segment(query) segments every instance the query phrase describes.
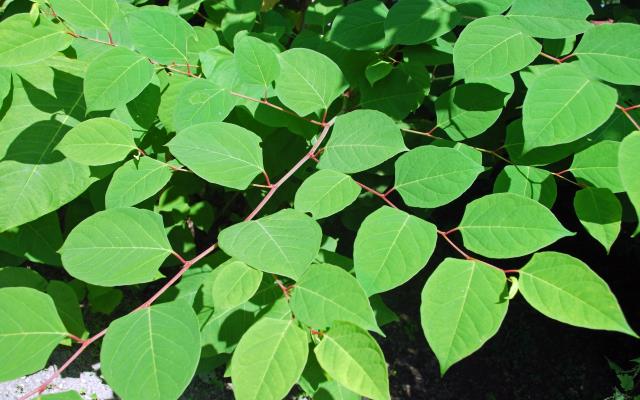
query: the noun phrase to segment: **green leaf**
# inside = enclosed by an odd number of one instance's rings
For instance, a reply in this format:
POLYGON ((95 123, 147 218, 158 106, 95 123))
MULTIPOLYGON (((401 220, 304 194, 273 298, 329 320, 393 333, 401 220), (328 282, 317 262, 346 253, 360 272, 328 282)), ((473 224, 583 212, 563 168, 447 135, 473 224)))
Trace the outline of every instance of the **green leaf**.
POLYGON ((328 109, 332 102, 342 94, 346 87, 341 70, 331 59, 324 55, 315 51, 303 48, 292 48, 278 55, 281 71, 276 81, 276 94, 281 102, 299 115, 307 115, 314 112, 328 109))
POLYGON ((57 313, 53 300, 47 295, 35 289, 23 287, 5 287, 0 290, 0 343, 0 382, 15 379, 42 369, 45 365, 51 353, 65 336, 67 332, 63 323, 57 313))
POLYGON ((361 400, 361 396, 359 396, 346 388, 335 381, 331 380, 332 381, 325 381, 319 384, 318 389, 315 393, 313 399, 316 400, 361 400))
POLYGON ((47 282, 39 273, 31 269, 24 267, 4 267, 0 269, 0 288, 9 287, 29 287, 43 292, 46 290, 47 282))
POLYGON ((311 262, 317 254, 320 248, 322 233, 320 226, 312 219, 299 211, 291 209, 284 209, 274 214, 252 221, 242 222, 231 226, 221 231, 218 237, 220 248, 229 255, 245 262, 251 266, 262 271, 297 279, 307 270, 311 262))
POLYGON ((81 338, 88 338, 88 332, 85 326, 77 295, 71 286, 62 281, 57 280, 53 280, 48 283, 46 290, 53 300, 60 317, 67 331, 81 338))
POLYGON ((518 194, 510 193, 499 193, 485 196, 468 203, 458 230, 461 231, 465 247, 474 252, 483 256, 494 258, 509 258, 527 255, 555 242, 561 238, 575 235, 563 227, 550 210, 536 201, 518 194))
POLYGON ((620 176, 618 155, 619 157, 620 142, 607 140, 602 140, 575 154, 569 170, 581 183, 609 189, 616 194, 625 190, 620 176))
POLYGON ((545 170, 533 167, 513 165, 507 165, 498 175, 495 181, 493 189, 493 193, 501 193, 506 192, 518 194, 532 199, 537 201, 549 208, 553 207, 557 194, 557 186, 553 175, 549 172, 545 170))
POLYGON ((615 22, 615 24, 604 24, 596 26, 586 31, 574 53, 580 61, 580 66, 600 79, 617 84, 640 85, 640 51, 636 45, 640 40, 640 26, 636 24, 615 22))
MULTIPOLYGON (((389 75, 393 69, 393 64, 389 62, 381 60, 375 60, 368 64, 365 70, 365 75, 369 84, 373 86, 377 82, 389 75)), ((357 2, 353 4, 358 4, 357 2)))
POLYGON ((79 124, 69 131, 65 135, 56 148, 67 157, 76 162, 87 165, 104 165, 114 163, 120 161, 126 157, 132 150, 136 149, 131 128, 127 125, 117 120, 111 118, 101 117, 87 120, 79 124))
POLYGON ((182 88, 177 97, 177 103, 175 109, 173 121, 176 130, 180 131, 195 125, 203 123, 216 122, 224 120, 237 104, 237 98, 230 95, 226 89, 209 80, 201 79, 195 79, 185 84, 182 88))
POLYGON ((474 20, 463 30, 454 46, 453 59, 456 75, 467 79, 472 78, 482 78, 497 77, 515 72, 529 65, 538 55, 542 46, 532 38, 521 30, 518 25, 503 16, 491 16, 474 20))
POLYGON ((210 122, 192 126, 181 131, 167 144, 172 154, 183 164, 203 179, 213 183, 237 189, 246 189, 257 175, 264 170, 262 157, 261 138, 252 132, 240 126, 223 122, 210 122))
POLYGON ((468 157, 458 149, 447 147, 439 147, 431 145, 416 147, 399 157, 395 164, 395 183, 394 187, 402 197, 406 204, 412 207, 435 208, 449 203, 464 193, 484 170, 483 166, 468 157))
POLYGON ((618 199, 609 189, 595 188, 586 188, 577 192, 574 198, 574 208, 577 216, 581 223, 589 233, 593 237, 605 247, 608 254, 611 246, 619 234, 622 216, 622 207, 618 199))
POLYGON ((11 91, 12 87, 12 77, 11 70, 8 69, 0 68, 0 102, 4 101, 4 100, 11 91))
POLYGON ((572 142, 583 137, 592 132, 606 121, 614 111, 618 97, 616 90, 583 74, 577 64, 562 64, 548 70, 533 82, 526 95, 523 106, 524 153, 538 147, 545 147, 572 142))
POLYGON ((535 2, 524 0, 514 0, 513 4, 507 16, 512 21, 516 22, 524 31, 532 36, 542 38, 560 39, 582 33, 591 27, 591 23, 585 19, 594 13, 587 0, 539 0, 535 2))
POLYGON ((105 208, 127 207, 136 205, 158 193, 169 181, 172 175, 171 169, 165 164, 150 157, 142 157, 138 159, 132 159, 126 162, 115 171, 107 188, 105 196, 105 208))
POLYGON ((96 213, 80 223, 70 232, 61 250, 63 264, 68 273, 76 278, 95 285, 104 286, 117 286, 148 282, 161 277, 158 269, 167 256, 173 252, 166 236, 161 216, 151 211, 133 208, 115 208, 96 213))
POLYGON ((55 12, 71 26, 83 29, 96 29, 109 31, 114 19, 119 13, 119 8, 116 0, 50 0, 55 12))
POLYGON ((396 120, 401 120, 420 107, 430 87, 429 73, 423 73, 423 66, 417 65, 420 71, 419 74, 409 72, 411 65, 405 67, 405 63, 401 63, 399 68, 395 68, 385 77, 372 86, 365 85, 360 88, 361 92, 360 108, 377 110, 396 120))
POLYGON ((63 240, 57 213, 50 213, 29 223, 8 230, 0 234, 0 249, 14 255, 26 258, 31 261, 56 266, 62 266, 60 257, 57 251, 62 246, 63 240))
POLYGON ((618 303, 615 297, 606 283, 584 263, 578 259, 562 253, 552 252, 542 252, 534 255, 531 259, 519 272, 520 291, 529 304, 548 317, 575 326, 588 328, 621 332, 638 337, 626 321, 618 303))
POLYGON ((353 276, 343 269, 330 264, 313 264, 300 278, 296 283, 290 302, 291 308, 295 316, 304 324, 319 330, 323 330, 332 326, 337 321, 343 321, 350 322, 364 329, 380 332, 371 306, 364 290, 353 276))
POLYGON ((438 97, 435 102, 437 126, 445 131, 452 140, 460 141, 480 135, 493 125, 500 115, 504 107, 506 98, 510 96, 510 93, 505 93, 485 83, 466 83, 453 88, 438 97))
POLYGON ((12 105, 0 121, 0 157, 0 188, 0 232, 13 227, 32 221, 59 208, 84 192, 95 179, 91 177, 89 168, 64 157, 54 148, 69 129, 69 125, 74 125, 78 114, 84 114, 81 85, 77 76, 45 66, 37 65, 33 76, 29 76, 45 87, 47 91, 37 90, 26 80, 14 79, 14 87, 12 105), (56 116, 44 111, 53 109, 59 110, 56 116), (52 85, 55 76, 55 91, 47 85, 52 85), (51 96, 58 93, 57 99, 51 96), (60 92, 68 93, 63 96, 60 92))
POLYGON ((263 276, 262 272, 250 267, 241 261, 233 260, 229 260, 218 267, 208 274, 204 281, 202 290, 205 304, 212 304, 216 312, 233 308, 239 306, 247 301, 255 294, 259 287, 263 276))
POLYGON ((423 43, 441 36, 450 31, 460 22, 461 16, 454 7, 442 0, 400 0, 392 6, 384 23, 387 37, 389 38, 391 44, 413 45, 423 43))
POLYGON ((357 326, 347 322, 337 322, 329 331, 324 334, 320 343, 315 349, 315 353, 322 368, 336 381, 346 388, 359 394, 375 400, 381 400, 390 399, 387 366, 381 349, 376 341, 368 332, 357 326))
POLYGON ((45 18, 40 18, 38 24, 33 26, 28 13, 12 15, 0 22, 0 67, 17 67, 41 61, 66 48, 71 44, 72 37, 66 33, 64 27, 60 24, 54 24, 45 18))
POLYGON ((37 397, 37 400, 83 400, 79 393, 75 391, 66 391, 64 392, 48 394, 37 397))
POLYGON ((386 45, 384 24, 387 17, 388 11, 387 7, 383 3, 376 0, 364 0, 349 4, 345 7, 341 8, 331 24, 331 29, 327 39, 349 49, 366 51, 367 50, 378 50, 383 49, 386 45))
POLYGON ((295 209, 305 212, 310 212, 315 219, 325 218, 341 211, 355 201, 362 190, 351 177, 340 172, 328 169, 324 169, 316 172, 305 180, 296 192, 294 201, 295 209))
POLYGON ((280 65, 276 53, 270 45, 257 38, 249 36, 246 36, 239 40, 235 47, 234 57, 236 65, 238 69, 238 77, 244 82, 250 84, 259 84, 269 88, 271 84, 280 74, 280 65))
POLYGON ((442 376, 452 365, 476 351, 492 337, 496 334, 507 312, 508 302, 503 300, 502 296, 506 286, 506 278, 503 272, 480 261, 475 261, 446 258, 435 270, 429 278, 422 292, 420 315, 422 326, 426 339, 439 361, 442 376))
MULTIPOLYGON (((620 176, 624 189, 628 196, 636 211, 636 214, 640 220, 640 179, 638 179, 638 171, 640 171, 640 159, 637 154, 640 154, 640 132, 636 131, 625 137, 620 146, 619 153, 619 170, 620 176)), ((636 234, 640 229, 640 223, 639 227, 636 231, 636 234)))
POLYGON ((384 206, 366 217, 359 228, 354 244, 354 267, 356 275, 368 295, 387 291, 403 284, 420 271, 426 264, 434 250, 437 238, 436 228, 433 224, 400 210, 384 206))
POLYGON ((294 320, 278 320, 267 318, 263 318, 249 329, 243 336, 234 352, 231 364, 231 375, 235 398, 239 400, 251 400, 255 399, 274 400, 280 400, 287 395, 300 376, 306 363, 308 355, 307 334, 299 328, 294 320))
POLYGON ((114 47, 102 53, 91 61, 87 69, 84 85, 84 95, 88 110, 107 110, 116 108, 125 104, 137 97, 151 81, 154 72, 152 64, 144 57, 124 47, 114 47))
POLYGON ((337 117, 331 135, 320 160, 318 167, 322 169, 334 169, 341 172, 348 173, 360 172, 378 165, 399 153, 407 150, 400 130, 393 120, 381 112, 373 110, 356 110, 337 117))
POLYGON ((161 64, 188 63, 187 44, 189 39, 195 37, 195 31, 185 20, 161 8, 146 7, 144 8, 136 8, 134 12, 127 14, 128 22, 127 26, 134 46, 139 52, 161 64))
POLYGON ((193 378, 200 358, 200 337, 197 318, 191 306, 183 302, 178 301, 147 307, 120 318, 111 323, 102 344, 100 356, 102 374, 109 385, 122 399, 178 399, 193 378))
POLYGON ((509 8, 514 0, 449 0, 448 3, 456 7, 456 8, 463 16, 483 17, 491 15, 496 15, 500 14, 509 8))

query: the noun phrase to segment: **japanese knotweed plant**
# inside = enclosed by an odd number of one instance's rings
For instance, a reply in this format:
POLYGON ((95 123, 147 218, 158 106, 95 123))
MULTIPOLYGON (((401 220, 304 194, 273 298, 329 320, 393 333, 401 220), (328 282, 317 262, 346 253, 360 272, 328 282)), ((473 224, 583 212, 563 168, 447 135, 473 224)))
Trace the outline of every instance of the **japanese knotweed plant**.
POLYGON ((40 395, 78 356, 101 339, 100 364, 104 380, 125 400, 178 399, 197 372, 225 365, 237 399, 281 400, 297 385, 310 396, 319 391, 338 399, 390 399, 386 358, 375 338, 395 316, 380 297, 427 270, 421 302, 421 322, 427 342, 439 361, 442 374, 496 334, 517 291, 540 313, 570 325, 635 335, 608 286, 584 260, 546 248, 573 234, 557 219, 578 217, 585 247, 599 242, 607 253, 620 233, 631 235, 640 211, 640 27, 637 14, 622 6, 584 0, 414 0, 384 1, 172 0, 165 7, 143 0, 5 0, 0 28, 0 250, 0 382, 41 370, 57 345, 79 345, 69 360, 24 399, 40 395), (89 334, 82 316, 112 313, 125 293, 127 313, 89 334), (558 188, 573 199, 574 210, 554 206, 558 188))

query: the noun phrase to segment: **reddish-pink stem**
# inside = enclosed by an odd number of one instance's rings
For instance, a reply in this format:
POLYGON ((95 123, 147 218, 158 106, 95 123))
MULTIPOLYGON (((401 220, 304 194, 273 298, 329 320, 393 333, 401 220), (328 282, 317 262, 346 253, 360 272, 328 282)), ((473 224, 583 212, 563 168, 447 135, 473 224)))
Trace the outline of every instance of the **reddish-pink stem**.
POLYGON ((623 112, 623 113, 629 120, 634 126, 636 130, 640 130, 640 124, 632 117, 628 111, 635 109, 640 108, 640 105, 633 106, 629 107, 625 107, 618 105, 616 105, 616 109, 617 108, 623 112))
POLYGON ((272 185, 270 190, 256 207, 245 219, 245 221, 252 220, 262 209, 279 188, 285 182, 299 169, 300 169, 305 162, 312 158, 318 148, 327 135, 335 120, 335 118, 323 125, 323 129, 312 147, 285 175, 272 185))
MULTIPOLYGON (((391 201, 387 198, 387 193, 381 193, 374 189, 369 187, 358 181, 354 180, 356 184, 357 184, 362 188, 368 192, 373 194, 381 199, 392 208, 398 209, 398 207, 391 201)), ((389 190, 388 193, 392 192, 394 190, 389 190)))
POLYGON ((521 272, 517 269, 506 269, 508 270, 504 270, 502 271, 506 274, 511 273, 517 273, 521 272))
POLYGON ((467 260, 475 260, 475 258, 471 257, 452 241, 448 236, 449 231, 446 232, 438 230, 437 232, 451 247, 467 260))

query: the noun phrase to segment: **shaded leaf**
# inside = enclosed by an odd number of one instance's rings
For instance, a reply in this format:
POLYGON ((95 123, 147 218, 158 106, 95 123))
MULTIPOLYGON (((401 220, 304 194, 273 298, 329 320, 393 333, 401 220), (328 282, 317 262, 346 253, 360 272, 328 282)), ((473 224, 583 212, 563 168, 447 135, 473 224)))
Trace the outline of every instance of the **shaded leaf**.
POLYGON ((388 16, 384 23, 387 35, 392 44, 398 44, 411 45, 423 43, 440 36, 452 30, 458 23, 461 19, 461 15, 457 12, 456 8, 444 1, 440 0, 400 0, 391 7, 388 16))

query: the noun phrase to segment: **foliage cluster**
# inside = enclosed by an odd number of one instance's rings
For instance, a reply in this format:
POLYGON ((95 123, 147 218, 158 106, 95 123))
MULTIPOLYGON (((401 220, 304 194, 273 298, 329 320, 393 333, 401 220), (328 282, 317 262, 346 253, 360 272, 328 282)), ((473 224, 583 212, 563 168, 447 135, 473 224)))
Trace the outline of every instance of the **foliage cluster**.
MULTIPOLYGON (((545 316, 579 327, 620 332, 636 337, 607 283, 585 261, 547 247, 574 234, 559 221, 569 215, 581 221, 583 241, 608 252, 618 236, 636 234, 640 204, 640 65, 640 13, 614 2, 578 0, 415 0, 381 1, 173 0, 161 7, 142 0, 5 0, 0 28, 0 328, 0 382, 41 370, 57 345, 80 346, 68 362, 24 400, 38 394, 89 346, 101 340, 101 373, 121 399, 178 399, 197 372, 225 366, 237 399, 281 400, 295 387, 317 399, 391 398, 385 357, 375 338, 395 317, 380 296, 428 270, 421 300, 421 322, 427 343, 439 360, 441 373, 477 350, 498 331, 513 297, 519 295, 545 316), (148 293, 141 305, 91 336, 83 318, 89 313, 111 314, 126 293, 148 293), (573 211, 554 205, 559 192, 573 197, 573 211)), ((78 398, 71 392, 55 398, 78 398)))

